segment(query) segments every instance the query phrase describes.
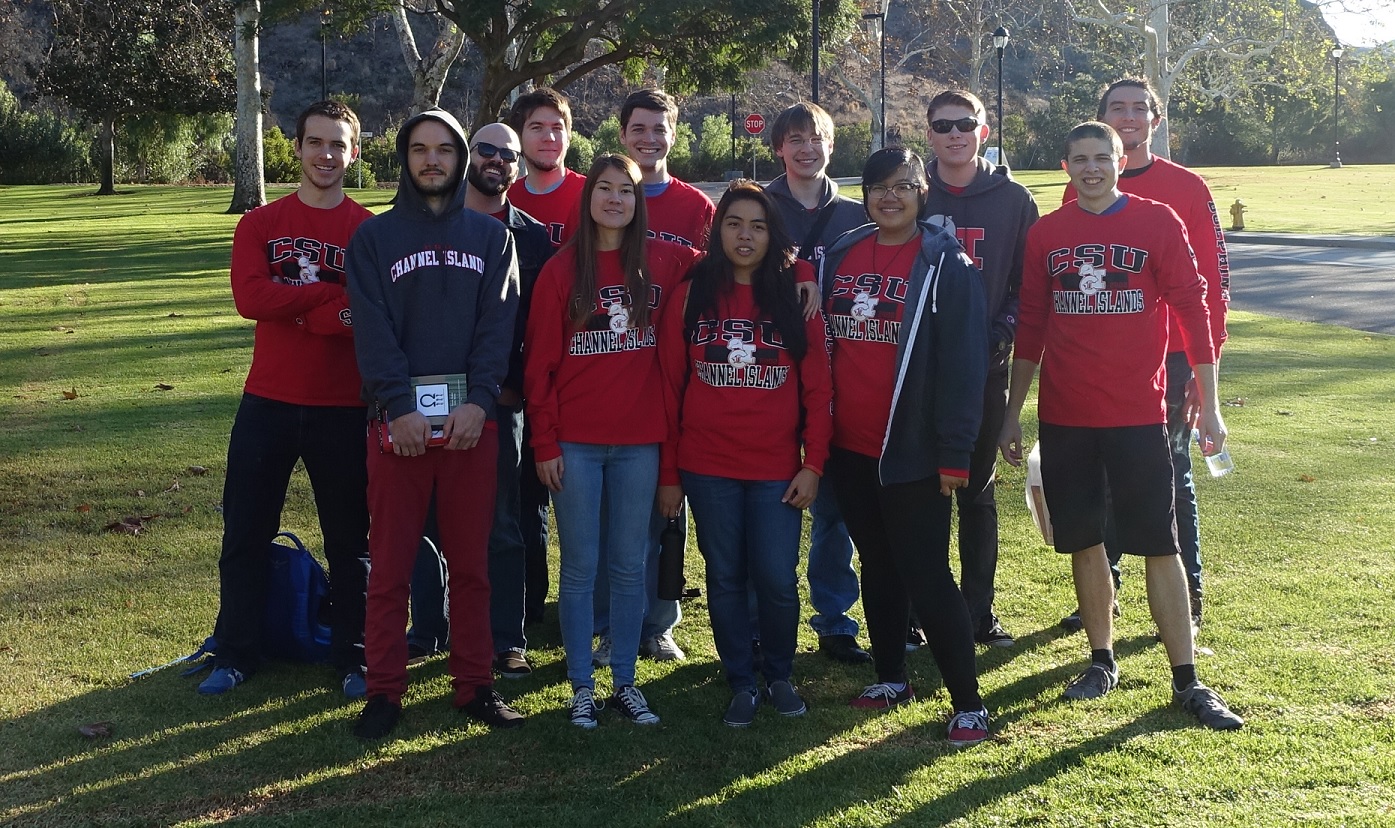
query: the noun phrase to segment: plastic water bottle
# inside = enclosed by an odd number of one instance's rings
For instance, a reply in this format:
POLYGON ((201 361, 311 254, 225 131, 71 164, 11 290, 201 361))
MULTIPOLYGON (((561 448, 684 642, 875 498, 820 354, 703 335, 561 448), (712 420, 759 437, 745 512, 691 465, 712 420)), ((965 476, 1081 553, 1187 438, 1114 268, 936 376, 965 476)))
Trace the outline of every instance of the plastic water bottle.
MULTIPOLYGON (((1201 435, 1197 429, 1193 429, 1192 436, 1202 453, 1208 469, 1212 477, 1222 477, 1234 471, 1235 467, 1228 448, 1224 448, 1216 454, 1206 455, 1201 435)), ((1210 443, 1209 439, 1205 442, 1210 443)))

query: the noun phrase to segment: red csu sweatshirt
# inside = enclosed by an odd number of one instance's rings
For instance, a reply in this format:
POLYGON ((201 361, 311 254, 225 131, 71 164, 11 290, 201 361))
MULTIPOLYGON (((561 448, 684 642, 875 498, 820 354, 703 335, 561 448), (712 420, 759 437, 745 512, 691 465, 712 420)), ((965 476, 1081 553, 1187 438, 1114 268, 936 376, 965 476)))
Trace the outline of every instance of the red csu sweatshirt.
MULTIPOLYGON (((1118 182, 1119 190, 1168 205, 1181 218, 1197 261, 1197 268, 1207 286, 1207 306, 1210 314, 1211 340, 1218 357, 1227 338, 1226 318, 1230 296, 1230 278, 1227 248, 1221 223, 1212 194, 1201 176, 1169 160, 1154 156, 1150 164, 1138 170, 1125 168, 1118 182)), ((1183 350, 1179 319, 1171 314, 1169 322, 1169 352, 1183 350)), ((1077 194, 1068 181, 1062 203, 1076 200, 1077 194)))
POLYGON ((238 314, 256 322, 252 364, 244 387, 247 393, 291 404, 362 407, 344 273, 346 248, 356 228, 373 214, 347 197, 332 210, 308 206, 292 193, 242 216, 235 231, 231 264, 231 288, 238 314))
POLYGON ((715 207, 707 195, 695 187, 672 177, 662 193, 655 196, 646 195, 649 236, 700 249, 706 249, 711 224, 715 214, 715 207))
POLYGON ((833 409, 833 445, 868 456, 881 458, 896 380, 896 354, 910 272, 922 243, 919 235, 903 245, 877 245, 875 233, 849 250, 833 274, 833 284, 826 307, 832 338, 831 368, 835 393, 833 409))
POLYGON ((632 302, 625 288, 619 250, 598 254, 597 288, 591 315, 579 331, 573 327, 569 310, 575 275, 573 247, 558 252, 543 268, 535 288, 526 331, 524 382, 527 416, 532 422, 532 444, 538 462, 560 457, 560 442, 624 445, 662 443, 667 437, 667 418, 658 355, 656 330, 672 301, 673 292, 699 254, 676 244, 648 239, 645 250, 652 282, 649 295, 650 323, 643 331, 632 327, 626 307, 632 302))
POLYGON ((581 200, 586 177, 568 169, 561 183, 547 193, 537 194, 528 189, 526 179, 517 180, 509 189, 507 198, 511 204, 543 224, 547 228, 553 247, 559 247, 569 239, 579 226, 581 200))
MULTIPOLYGON (((824 320, 821 314, 805 322, 808 347, 802 359, 794 362, 772 320, 760 314, 751 285, 734 284, 732 292, 720 299, 717 318, 702 318, 690 337, 685 337, 684 312, 690 285, 683 284, 660 329, 661 364, 678 412, 678 426, 664 446, 660 483, 668 486, 679 483, 678 469, 705 475, 744 480, 789 480, 804 466, 822 475, 832 429, 831 407, 832 391, 824 320)), ((797 280, 810 281, 814 277, 811 264, 799 260, 797 280)))
POLYGON ((1168 342, 1167 317, 1169 305, 1180 321, 1182 338, 1190 364, 1209 364, 1215 360, 1205 299, 1207 287, 1198 273, 1182 222, 1168 206, 1136 196, 1128 196, 1122 209, 1103 215, 1092 214, 1073 201, 1041 219, 1028 232, 1016 355, 1041 365, 1038 414, 1042 422, 1065 426, 1116 427, 1165 423, 1165 356, 1168 342))

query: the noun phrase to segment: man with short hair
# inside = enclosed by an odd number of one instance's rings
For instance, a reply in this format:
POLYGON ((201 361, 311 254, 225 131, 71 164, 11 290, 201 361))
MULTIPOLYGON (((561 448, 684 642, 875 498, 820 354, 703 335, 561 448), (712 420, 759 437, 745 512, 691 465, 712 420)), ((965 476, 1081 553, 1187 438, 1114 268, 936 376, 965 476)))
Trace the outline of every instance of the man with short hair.
POLYGON ((303 461, 314 493, 329 568, 332 641, 330 659, 347 698, 364 695, 363 658, 364 595, 368 561, 368 519, 360 378, 354 357, 353 328, 344 282, 345 252, 354 231, 371 214, 343 193, 344 170, 358 155, 359 120, 350 107, 333 100, 312 104, 298 119, 294 146, 302 171, 299 190, 242 216, 234 235, 231 269, 232 294, 239 314, 256 322, 252 362, 230 437, 223 501, 224 530, 219 564, 220 600, 213 673, 198 686, 200 694, 217 695, 231 691, 254 673, 262 659, 261 636, 265 604, 268 549, 278 530, 289 480, 297 460, 303 461))
POLYGON ((540 87, 518 97, 509 111, 508 124, 520 138, 527 174, 511 185, 508 195, 509 203, 545 225, 553 246, 561 246, 576 229, 579 219, 580 201, 586 177, 569 169, 564 164, 570 144, 572 120, 568 98, 551 88, 540 87))
MULTIPOLYGON (((494 652, 494 668, 503 678, 520 678, 533 672, 526 656, 525 615, 525 545, 520 529, 519 487, 522 426, 522 345, 528 307, 538 272, 554 251, 546 227, 509 203, 507 195, 519 172, 520 139, 508 125, 494 122, 479 129, 471 139, 466 177, 465 208, 502 220, 512 235, 519 261, 520 298, 508 373, 497 401, 499 451, 496 506, 489 544, 490 615, 494 652)), ((449 626, 444 609, 445 579, 439 556, 438 529, 433 512, 426 535, 432 542, 423 541, 412 581, 412 629, 409 633, 409 646, 415 634, 429 633, 430 641, 418 641, 418 647, 428 650, 441 646, 449 626)))
POLYGON ((353 238, 347 260, 350 297, 358 329, 354 346, 373 418, 367 433, 371 560, 365 637, 368 701, 353 730, 361 738, 382 738, 396 727, 407 682, 406 622, 410 578, 428 508, 434 496, 448 574, 451 628, 449 662, 456 708, 492 727, 516 727, 524 721, 493 689, 487 548, 495 507, 498 443, 495 410, 513 350, 518 298, 518 264, 512 236, 499 221, 464 208, 465 136, 457 121, 444 110, 430 109, 409 119, 398 133, 397 152, 403 171, 396 201, 390 211, 366 221, 353 238))
MULTIPOLYGON (((784 165, 786 171, 767 186, 789 236, 799 247, 799 257, 818 266, 825 249, 845 232, 868 222, 862 203, 840 195, 838 186, 826 173, 834 147, 835 127, 829 114, 815 103, 799 102, 785 109, 775 119, 771 128, 771 148, 784 165)), ((810 508, 811 534, 807 572, 810 600, 815 612, 808 622, 819 637, 819 651, 837 661, 856 664, 869 662, 872 656, 857 643, 858 623, 847 614, 858 598, 859 582, 853 563, 853 546, 839 512, 832 486, 824 485, 810 508)))
POLYGON ((999 548, 995 480, 998 435, 1001 429, 1008 388, 1008 359, 1015 336, 1024 251, 1028 229, 1039 218, 1035 201, 1025 187, 1013 180, 1006 165, 995 167, 979 154, 990 133, 982 100, 965 90, 946 90, 936 95, 927 105, 927 139, 936 156, 929 166, 930 185, 925 213, 929 221, 953 232, 982 276, 990 329, 989 371, 983 399, 983 419, 970 462, 969 484, 956 492, 959 511, 958 534, 962 592, 974 627, 975 641, 986 646, 1011 647, 1015 642, 994 613, 995 580, 999 548))
POLYGON ((641 89, 630 94, 623 103, 620 114, 620 139, 627 155, 639 165, 645 190, 650 236, 701 249, 706 247, 711 223, 715 214, 715 206, 704 192, 668 174, 667 159, 677 134, 678 107, 673 97, 657 89, 641 89))
POLYGON ((1067 135, 1063 163, 1079 198, 1041 219, 1028 231, 1017 340, 1007 410, 999 443, 1007 462, 1019 466, 1023 456, 1021 410, 1040 364, 1039 411, 1042 479, 1058 553, 1069 554, 1080 612, 1091 649, 1091 663, 1064 691, 1068 700, 1101 698, 1119 684, 1113 648, 1113 587, 1103 540, 1106 513, 1111 511, 1126 552, 1145 557, 1148 600, 1171 666, 1173 701, 1210 729, 1238 729, 1244 724, 1216 692, 1198 681, 1186 580, 1180 560, 1174 520, 1172 473, 1163 388, 1159 383, 1169 342, 1168 312, 1175 314, 1199 394, 1197 427, 1209 452, 1222 451, 1227 434, 1218 403, 1214 348, 1205 298, 1206 284, 1197 271, 1185 228, 1169 206, 1120 191, 1117 178, 1127 162, 1119 135, 1105 123, 1086 122, 1067 135), (1107 479, 1112 502, 1104 497, 1107 479))
MULTIPOLYGON (((1230 295, 1228 253, 1219 216, 1211 192, 1202 177, 1180 165, 1151 153, 1151 136, 1163 118, 1156 93, 1145 78, 1124 78, 1108 86, 1101 96, 1096 118, 1114 128, 1120 135, 1128 163, 1118 182, 1120 190, 1169 205, 1185 224, 1200 274, 1207 285, 1207 302, 1211 323, 1211 336, 1218 362, 1222 346, 1227 339, 1226 316, 1230 295)), ((1168 440, 1172 452, 1177 529, 1183 565, 1188 579, 1190 610, 1193 626, 1199 629, 1202 622, 1203 580, 1197 500, 1192 471, 1190 413, 1196 396, 1196 383, 1181 347, 1180 330, 1174 314, 1169 324, 1170 335, 1166 366, 1168 440)), ((1120 583, 1118 563, 1123 552, 1115 538, 1106 537, 1116 588, 1120 583)), ((1081 629, 1078 612, 1064 618, 1061 625, 1072 631, 1081 629)), ((1076 198, 1074 187, 1067 184, 1062 203, 1076 198)))

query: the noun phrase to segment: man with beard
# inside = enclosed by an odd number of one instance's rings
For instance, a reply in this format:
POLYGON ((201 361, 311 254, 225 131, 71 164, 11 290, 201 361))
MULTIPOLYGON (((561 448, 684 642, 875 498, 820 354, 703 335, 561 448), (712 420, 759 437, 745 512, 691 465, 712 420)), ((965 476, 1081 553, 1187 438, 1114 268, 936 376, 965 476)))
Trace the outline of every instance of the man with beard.
POLYGON ((371 403, 367 461, 371 559, 365 637, 368 701, 353 731, 363 739, 383 738, 396 727, 407 682, 406 624, 411 573, 428 510, 434 499, 448 573, 451 627, 449 664, 456 708, 491 727, 517 727, 524 719, 493 690, 487 552, 495 505, 498 448, 497 401, 508 373, 518 306, 518 264, 512 236, 498 220, 464 208, 466 143, 462 128, 450 113, 432 108, 409 119, 398 133, 397 154, 403 171, 396 201, 390 211, 365 221, 351 241, 346 270, 356 331, 355 345, 365 401, 371 403))
MULTIPOLYGON (((496 507, 489 542, 490 618, 493 642, 495 671, 505 678, 521 678, 533 671, 526 657, 525 616, 525 549, 520 527, 520 459, 522 428, 522 346, 527 310, 537 275, 554 250, 545 226, 511 204, 506 196, 518 175, 521 147, 517 134, 506 124, 494 123, 478 129, 471 142, 466 177, 465 208, 502 220, 513 237, 519 261, 520 298, 508 373, 497 401, 499 450, 496 507)), ((432 652, 443 647, 449 635, 445 610, 445 580, 440 557, 434 509, 419 551, 412 583, 412 628, 409 632, 409 648, 416 652, 432 652)))

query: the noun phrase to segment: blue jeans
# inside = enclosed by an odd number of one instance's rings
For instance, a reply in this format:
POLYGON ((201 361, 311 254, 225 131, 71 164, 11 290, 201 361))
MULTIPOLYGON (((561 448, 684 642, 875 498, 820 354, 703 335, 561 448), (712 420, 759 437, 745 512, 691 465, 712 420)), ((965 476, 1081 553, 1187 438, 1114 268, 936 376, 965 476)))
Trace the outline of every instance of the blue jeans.
POLYGON ((696 522, 699 549, 706 563, 706 585, 713 638, 733 692, 756 690, 751 642, 752 634, 748 586, 755 589, 764 678, 768 682, 790 679, 796 643, 800 609, 797 580, 802 512, 780 501, 790 481, 745 481, 684 472, 681 479, 696 522))
POLYGON ((818 636, 845 635, 857 636, 859 624, 847 614, 858 598, 859 590, 858 578, 853 566, 853 546, 843 520, 831 485, 822 485, 810 510, 812 520, 810 548, 807 569, 810 599, 816 613, 808 621, 818 636))
MULTIPOLYGON (((674 600, 666 600, 658 598, 658 563, 661 535, 669 521, 654 507, 648 529, 645 570, 645 611, 641 634, 641 642, 669 632, 682 620, 681 602, 674 600)), ((605 564, 605 546, 603 543, 600 566, 595 587, 594 628, 595 635, 608 636, 610 624, 609 611, 609 584, 605 564)), ((680 505, 680 511, 677 520, 686 542, 688 531, 688 519, 686 503, 680 505)), ((606 529, 603 525, 602 532, 604 538, 606 529)))
MULTIPOLYGON (((1182 419, 1186 385, 1194 376, 1184 352, 1168 352, 1166 359, 1166 388, 1167 436, 1171 452, 1174 475, 1174 500, 1178 544, 1190 594, 1193 599, 1199 600, 1203 590, 1198 507, 1192 471, 1192 442, 1191 427, 1182 419)), ((1106 547, 1117 592, 1121 580, 1119 561, 1125 551, 1116 538, 1111 519, 1106 526, 1106 547)))
POLYGON ((594 618, 593 602, 604 534, 609 592, 612 680, 616 687, 633 684, 641 629, 645 608, 645 567, 647 530, 654 508, 658 477, 658 444, 605 445, 562 442, 561 446, 563 463, 562 489, 552 495, 560 545, 559 614, 569 680, 574 688, 595 688, 591 661, 594 618))
MULTIPOLYGON (((525 589, 524 576, 525 559, 524 544, 519 525, 519 487, 522 410, 501 405, 497 407, 499 446, 496 504, 489 542, 490 618, 495 654, 511 650, 525 652, 527 643, 523 630, 525 589)), ((449 639, 445 592, 446 575, 443 562, 437 550, 439 536, 433 499, 412 576, 412 624, 408 632, 408 641, 432 653, 447 649, 449 639)))
POLYGON ((220 605, 215 631, 219 646, 215 664, 252 674, 261 662, 261 639, 266 593, 265 571, 268 548, 278 530, 289 481, 297 460, 303 461, 313 491, 329 569, 332 642, 330 662, 340 674, 363 671, 368 541, 367 475, 365 454, 366 414, 362 407, 309 406, 286 403, 244 393, 231 432, 222 502, 224 527, 219 565, 220 605))

